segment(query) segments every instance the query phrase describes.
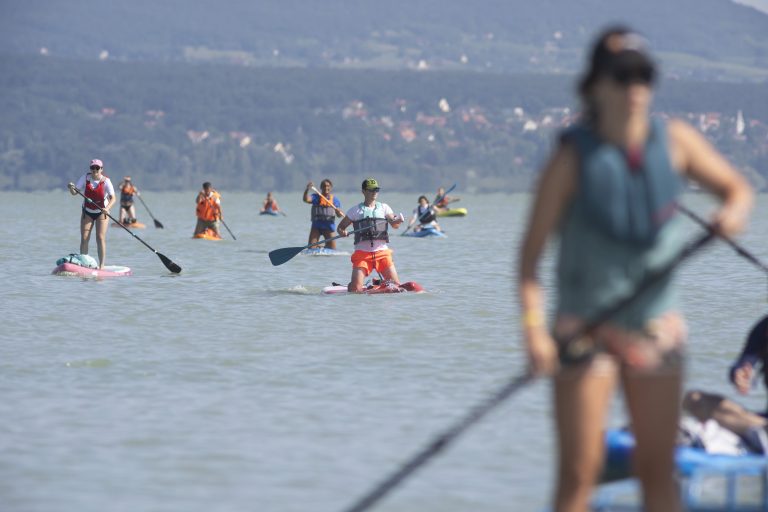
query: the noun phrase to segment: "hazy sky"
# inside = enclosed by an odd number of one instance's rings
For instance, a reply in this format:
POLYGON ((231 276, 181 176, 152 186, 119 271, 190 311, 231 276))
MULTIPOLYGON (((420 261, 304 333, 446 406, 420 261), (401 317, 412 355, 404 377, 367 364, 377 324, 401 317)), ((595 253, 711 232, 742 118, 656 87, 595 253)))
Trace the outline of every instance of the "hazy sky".
POLYGON ((764 12, 768 13, 768 0, 734 0, 734 2, 742 4, 751 6, 755 8, 764 12))

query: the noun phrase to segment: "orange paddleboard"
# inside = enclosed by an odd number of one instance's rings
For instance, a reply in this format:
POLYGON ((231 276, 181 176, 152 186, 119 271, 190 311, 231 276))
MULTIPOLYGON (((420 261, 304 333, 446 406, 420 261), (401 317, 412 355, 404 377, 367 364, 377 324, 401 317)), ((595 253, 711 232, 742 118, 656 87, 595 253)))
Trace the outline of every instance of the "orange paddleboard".
MULTIPOLYGON (((146 225, 140 222, 134 222, 136 223, 128 224, 122 224, 126 227, 130 229, 142 229, 146 228, 146 225)), ((118 227, 121 225, 115 222, 114 221, 111 225, 111 226, 118 227)))
POLYGON ((221 237, 214 232, 214 231, 210 229, 206 229, 203 233, 193 234, 193 238, 197 239, 216 240, 221 240, 221 237))

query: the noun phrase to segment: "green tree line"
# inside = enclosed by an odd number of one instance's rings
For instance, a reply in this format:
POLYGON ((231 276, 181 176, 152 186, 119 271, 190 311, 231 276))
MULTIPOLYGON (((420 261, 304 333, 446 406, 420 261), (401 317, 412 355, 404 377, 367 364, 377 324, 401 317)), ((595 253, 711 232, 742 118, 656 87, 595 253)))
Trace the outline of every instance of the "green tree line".
MULTIPOLYGON (((528 187, 557 130, 577 112, 572 75, 508 74, 278 68, 254 68, 208 64, 79 61, 38 56, 0 56, 0 190, 23 190, 60 188, 83 172, 90 158, 100 157, 113 177, 130 174, 147 189, 189 190, 208 180, 223 188, 250 190, 296 190, 310 180, 331 176, 341 189, 351 188, 365 175, 386 176, 400 190, 431 189, 438 182, 460 182, 479 190, 519 190, 528 187)), ((707 112, 720 115, 718 128, 707 134, 726 154, 757 177, 767 178, 765 127, 768 122, 768 105, 764 84, 700 83, 662 79, 655 110, 689 117, 694 124, 707 112), (748 123, 743 134, 734 138, 734 118, 740 109, 748 123)))

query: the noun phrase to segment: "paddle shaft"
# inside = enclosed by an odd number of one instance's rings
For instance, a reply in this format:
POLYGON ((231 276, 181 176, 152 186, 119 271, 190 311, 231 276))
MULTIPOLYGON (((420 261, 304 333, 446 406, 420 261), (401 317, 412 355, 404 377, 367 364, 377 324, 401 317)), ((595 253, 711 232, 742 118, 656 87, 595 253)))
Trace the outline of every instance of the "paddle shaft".
MULTIPOLYGON (((424 448, 362 498, 344 512, 362 512, 367 510, 398 485, 406 478, 429 460, 447 447, 463 433, 520 389, 533 380, 535 375, 528 371, 511 379, 482 403, 472 408, 467 415, 435 438, 424 448)), ((666 265, 650 273, 637 285, 633 291, 600 312, 574 335, 564 340, 566 350, 607 320, 636 300, 646 291, 714 238, 711 228, 706 234, 687 245, 677 256, 666 265)), ((574 357, 571 361, 578 362, 581 358, 574 357)))
POLYGON ((163 227, 162 223, 155 218, 141 196, 137 194, 137 196, 153 220, 156 227, 156 228, 160 228, 162 229, 163 227))
POLYGON ((220 218, 221 223, 222 223, 234 240, 237 240, 235 236, 222 218, 220 218))
MULTIPOLYGON (((735 250, 738 254, 746 259, 765 272, 768 273, 768 266, 751 253, 744 248, 739 244, 730 238, 723 236, 719 237, 722 239, 735 250)), ((681 204, 677 203, 677 209, 678 209, 687 215, 693 220, 702 226, 707 227, 708 225, 704 219, 694 212, 681 204)))
POLYGON ((152 247, 112 216, 103 208, 99 206, 92 200, 84 195, 80 190, 73 186, 72 189, 95 207, 97 208, 103 213, 145 246, 157 255, 169 270, 174 273, 181 273, 181 267, 179 266, 164 255, 160 253, 152 247))

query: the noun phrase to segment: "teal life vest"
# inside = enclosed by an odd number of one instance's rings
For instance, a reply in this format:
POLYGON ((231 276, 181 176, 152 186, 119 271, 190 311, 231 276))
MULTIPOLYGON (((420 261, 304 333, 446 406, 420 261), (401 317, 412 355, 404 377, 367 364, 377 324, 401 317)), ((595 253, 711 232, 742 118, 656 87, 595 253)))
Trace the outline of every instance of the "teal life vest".
POLYGON ((583 124, 578 124, 564 131, 560 140, 572 143, 577 151, 579 159, 578 193, 591 220, 609 235, 623 241, 642 245, 652 243, 661 227, 674 213, 676 200, 682 190, 682 177, 671 167, 665 123, 658 119, 652 119, 648 137, 636 167, 630 166, 627 155, 623 149, 600 139, 592 128, 583 124))
POLYGON ((382 203, 377 201, 371 209, 362 203, 359 205, 363 212, 363 218, 353 222, 353 230, 362 230, 355 233, 354 245, 362 241, 369 240, 372 242, 375 240, 383 240, 388 243, 389 242, 388 229, 389 224, 384 215, 382 203), (376 216, 378 210, 380 217, 376 216))
MULTIPOLYGON (((635 289, 652 269, 661 268, 676 257, 684 244, 683 224, 673 205, 681 191, 681 180, 670 163, 665 125, 654 120, 639 168, 631 169, 622 150, 599 140, 588 127, 581 125, 570 128, 564 132, 562 140, 574 142, 580 161, 578 181, 574 194, 562 215, 559 227, 559 253, 557 267, 557 315, 574 315, 587 321, 635 289)), ((611 323, 631 329, 643 329, 648 321, 679 307, 679 298, 673 285, 673 274, 662 279, 611 318, 611 323)))

